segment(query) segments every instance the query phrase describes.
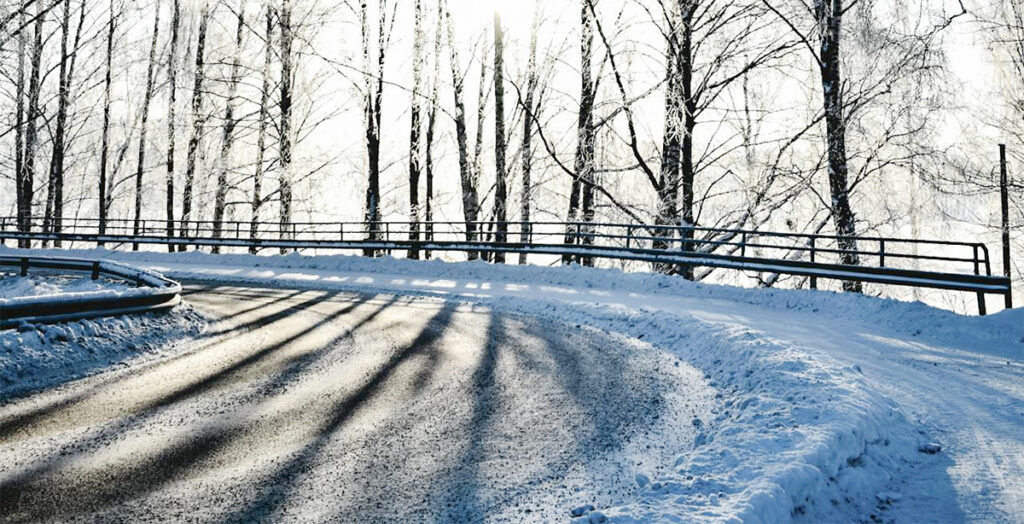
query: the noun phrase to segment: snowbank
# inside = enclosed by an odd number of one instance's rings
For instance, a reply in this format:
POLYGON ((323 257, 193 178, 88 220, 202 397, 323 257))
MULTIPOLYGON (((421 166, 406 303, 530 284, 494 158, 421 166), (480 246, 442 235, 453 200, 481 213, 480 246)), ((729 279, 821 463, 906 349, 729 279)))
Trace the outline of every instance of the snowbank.
POLYGON ((54 275, 41 276, 37 274, 31 274, 27 277, 15 276, 0 276, 0 300, 7 300, 22 297, 33 297, 57 295, 61 294, 93 292, 109 290, 114 291, 125 290, 132 287, 123 282, 107 279, 101 279, 93 280, 89 277, 70 277, 54 275))
MULTIPOLYGON (((147 356, 200 332, 205 323, 200 314, 183 305, 166 314, 149 314, 87 320, 51 325, 20 324, 17 329, 0 330, 0 401, 80 377, 107 366, 142 356, 147 356)), ((94 296, 98 293, 122 296, 148 291, 118 281, 99 279, 31 275, 27 277, 8 277, 0 279, 0 303, 13 304, 45 297, 69 302, 80 296, 94 296)))
POLYGON ((997 355, 1019 359, 1024 345, 1024 309, 981 318, 965 317, 926 306, 848 294, 785 290, 754 290, 697 284, 655 274, 624 274, 614 270, 509 266, 335 256, 325 257, 134 253, 89 250, 76 253, 138 263, 177 278, 237 283, 256 282, 321 289, 354 289, 441 296, 529 314, 549 316, 643 339, 701 370, 718 393, 713 419, 689 422, 701 431, 693 449, 680 449, 669 473, 655 479, 639 478, 635 497, 614 507, 589 509, 581 499, 578 520, 638 522, 655 520, 777 522, 795 518, 860 520, 899 496, 886 494, 896 472, 914 461, 930 440, 892 401, 872 386, 857 365, 848 365, 822 351, 787 340, 756 326, 792 321, 795 312, 800 329, 852 322, 906 335, 907 339, 970 343, 997 355), (743 316, 765 314, 755 323, 743 316))

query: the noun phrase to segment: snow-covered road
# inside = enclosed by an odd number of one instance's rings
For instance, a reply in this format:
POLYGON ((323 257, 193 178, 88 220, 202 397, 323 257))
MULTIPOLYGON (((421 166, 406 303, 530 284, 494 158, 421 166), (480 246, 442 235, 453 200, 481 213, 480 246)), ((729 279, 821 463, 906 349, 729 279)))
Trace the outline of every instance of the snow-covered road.
POLYGON ((638 492, 636 473, 657 476, 670 466, 677 450, 693 446, 695 417, 707 419, 714 393, 700 372, 646 344, 576 326, 428 298, 404 298, 393 295, 208 286, 188 287, 186 300, 215 320, 190 349, 173 356, 91 377, 0 407, 0 520, 146 520, 251 521, 257 519, 370 521, 389 520, 559 520, 583 502, 607 506, 621 503, 638 492))
MULTIPOLYGON (((825 292, 744 289, 688 283, 677 278, 594 269, 498 266, 481 263, 441 263, 339 256, 325 257, 132 253, 81 251, 80 256, 104 256, 161 271, 173 278, 334 292, 381 293, 405 297, 400 302, 436 297, 457 303, 459 309, 487 311, 496 318, 523 312, 530 332, 551 317, 621 335, 623 348, 642 338, 660 351, 645 369, 665 371, 653 363, 676 358, 685 374, 696 368, 708 387, 684 395, 714 393, 709 407, 689 401, 680 420, 665 425, 665 432, 642 439, 648 461, 618 470, 612 495, 584 493, 573 500, 594 504, 616 522, 671 520, 720 523, 737 517, 745 522, 1024 522, 1024 309, 984 317, 967 317, 922 305, 825 292), (636 489, 622 484, 638 472, 636 489), (687 409, 706 412, 689 420, 687 409)), ((307 486, 291 496, 321 496, 316 486, 307 486)), ((508 511, 517 520, 537 520, 538 514, 508 511)), ((453 409, 439 399, 430 406, 453 409)), ((546 381, 559 382, 557 369, 546 381)), ((514 380, 515 387, 534 385, 514 380)))
MULTIPOLYGON (((663 313, 733 332, 754 333, 761 340, 834 362, 856 372, 867 387, 882 394, 910 423, 921 443, 941 445, 941 454, 893 451, 862 474, 888 477, 848 482, 864 486, 840 487, 838 492, 866 490, 875 494, 873 501, 835 501, 832 508, 820 507, 806 513, 809 520, 870 520, 872 515, 886 522, 1024 522, 1024 314, 1019 310, 986 318, 964 317, 924 306, 825 293, 754 291, 715 287, 666 289, 659 276, 643 283, 639 274, 603 279, 600 272, 581 271, 558 275, 548 269, 539 279, 515 268, 437 271, 436 266, 418 274, 399 271, 362 272, 362 261, 353 261, 356 271, 303 269, 303 263, 255 268, 155 263, 151 266, 183 276, 248 281, 303 283, 312 287, 343 289, 382 289, 400 293, 421 293, 488 302, 531 301, 559 302, 577 306, 605 305, 627 312, 663 313)), ((892 435, 883 428, 875 428, 886 442, 892 435)))

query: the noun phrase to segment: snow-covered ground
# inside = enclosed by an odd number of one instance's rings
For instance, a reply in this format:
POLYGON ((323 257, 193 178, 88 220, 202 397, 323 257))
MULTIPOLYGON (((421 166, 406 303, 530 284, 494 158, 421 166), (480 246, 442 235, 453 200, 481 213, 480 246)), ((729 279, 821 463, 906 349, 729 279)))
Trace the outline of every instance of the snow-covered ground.
POLYGON ((124 282, 108 279, 101 279, 93 280, 89 277, 76 277, 57 275, 47 275, 31 274, 25 277, 6 275, 0 276, 0 300, 22 297, 30 297, 109 290, 122 290, 134 287, 124 282))
MULTIPOLYGON (((0 330, 0 401, 99 371, 117 363, 127 363, 133 359, 156 358, 171 350, 175 343, 185 341, 200 332, 205 323, 200 315, 187 306, 182 306, 167 314, 152 314, 85 320, 54 325, 23 324, 16 329, 0 330)), ((93 280, 89 277, 31 274, 27 277, 15 276, 0 277, 0 303, 16 298, 52 296, 105 291, 120 293, 136 287, 125 282, 108 279, 93 280)))
POLYGON ((686 431, 699 430, 693 445, 677 451, 665 472, 652 477, 637 475, 638 492, 617 504, 578 512, 581 520, 649 521, 653 520, 775 522, 791 519, 801 521, 1024 522, 1024 309, 983 317, 966 317, 922 305, 826 292, 753 290, 696 284, 669 277, 580 268, 543 268, 344 257, 255 257, 239 255, 128 253, 89 250, 74 255, 110 258, 154 269, 173 278, 322 289, 375 290, 407 295, 429 295, 582 324, 644 340, 702 371, 717 394, 711 417, 691 420, 686 431))

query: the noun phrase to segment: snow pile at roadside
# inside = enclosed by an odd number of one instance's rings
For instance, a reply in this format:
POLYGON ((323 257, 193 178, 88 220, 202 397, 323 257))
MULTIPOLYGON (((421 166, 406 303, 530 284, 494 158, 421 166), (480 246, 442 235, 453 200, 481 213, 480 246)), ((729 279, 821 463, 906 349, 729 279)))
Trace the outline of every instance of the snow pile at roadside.
POLYGON ((206 323, 203 317, 189 306, 180 306, 169 312, 94 319, 50 325, 21 324, 17 329, 0 331, 0 401, 82 377, 110 366, 137 358, 153 358, 174 347, 176 343, 192 338, 203 330, 206 323))
POLYGON ((828 514, 838 504, 847 515, 868 515, 882 486, 890 480, 893 464, 916 452, 921 438, 893 405, 867 388, 858 369, 838 367, 835 362, 774 341, 765 335, 745 328, 710 324, 697 318, 651 310, 599 305, 561 304, 519 300, 493 302, 496 308, 581 322, 641 339, 657 347, 669 349, 683 361, 700 369, 718 393, 711 420, 694 419, 689 423, 699 432, 693 449, 680 450, 668 474, 649 479, 640 477, 635 498, 615 507, 580 513, 579 521, 652 522, 682 518, 688 522, 715 522, 737 518, 745 522, 781 522, 801 514, 828 514))
POLYGON ((112 290, 113 291, 124 290, 133 287, 124 282, 107 279, 101 279, 93 280, 89 277, 71 277, 52 275, 43 276, 37 275, 30 275, 25 277, 17 276, 0 276, 0 300, 7 300, 22 297, 32 297, 56 295, 71 293, 81 293, 112 290))
POLYGON ((785 290, 751 290, 699 284, 653 274, 625 274, 612 270, 499 266, 482 263, 448 263, 336 256, 325 257, 134 253, 86 250, 78 254, 140 263, 173 277, 235 283, 258 282, 319 289, 352 289, 429 295, 487 304, 493 308, 557 318, 635 337, 677 355, 679 359, 701 370, 718 393, 712 419, 689 421, 700 433, 693 449, 680 449, 669 473, 654 478, 638 475, 636 496, 613 507, 590 509, 586 500, 579 501, 578 520, 627 522, 656 520, 774 522, 803 517, 809 520, 866 520, 899 497, 887 491, 897 473, 910 467, 930 442, 929 436, 907 420, 902 410, 865 380, 859 365, 845 365, 824 351, 779 339, 741 319, 751 304, 770 318, 792 319, 797 312, 803 329, 816 322, 829 324, 854 321, 915 337, 965 343, 983 341, 998 354, 1019 359, 1024 335, 1024 311, 1016 310, 984 318, 965 317, 926 306, 846 294, 785 290), (678 300, 717 305, 692 314, 671 305, 678 300))

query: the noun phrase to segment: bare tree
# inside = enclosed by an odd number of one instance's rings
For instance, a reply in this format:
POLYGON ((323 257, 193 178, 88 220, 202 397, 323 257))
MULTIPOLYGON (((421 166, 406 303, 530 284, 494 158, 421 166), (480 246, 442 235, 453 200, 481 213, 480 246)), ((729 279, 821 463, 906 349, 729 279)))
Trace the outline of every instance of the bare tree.
MULTIPOLYGON (((166 201, 165 208, 167 237, 174 237, 175 168, 176 140, 176 112, 177 80, 177 51, 179 40, 180 16, 180 9, 179 0, 172 0, 172 10, 171 37, 168 58, 168 103, 167 126, 168 140, 166 162, 166 201)), ((168 244, 168 250, 173 252, 175 246, 168 244)))
MULTIPOLYGON (((207 0, 203 0, 199 16, 199 24, 196 48, 194 77, 192 99, 192 133, 187 147, 186 168, 182 204, 182 221, 180 231, 182 237, 189 237, 189 221, 192 220, 193 195, 200 142, 205 128, 206 118, 203 108, 203 97, 205 81, 205 51, 210 10, 207 0)), ((184 251, 185 245, 179 245, 179 251, 184 251)))
MULTIPOLYGON (((825 126, 825 144, 830 198, 827 203, 836 232, 840 264, 859 265, 857 219, 851 203, 851 193, 856 184, 874 170, 870 165, 884 166, 890 163, 877 160, 882 146, 876 143, 852 181, 848 151, 848 124, 868 107, 893 91, 893 84, 902 79, 914 79, 917 73, 933 68, 935 36, 951 24, 954 19, 967 13, 961 2, 960 11, 949 16, 943 14, 940 21, 934 25, 893 36, 882 34, 874 35, 885 46, 876 52, 887 51, 893 54, 892 59, 884 61, 879 57, 874 57, 870 68, 877 71, 877 75, 864 74, 866 78, 853 81, 845 77, 843 67, 845 52, 843 33, 844 22, 854 8, 862 7, 857 0, 814 0, 809 10, 802 3, 787 10, 783 0, 761 0, 797 37, 812 57, 817 67, 822 95, 822 113, 825 126)), ((843 290, 861 293, 862 284, 855 282, 843 282, 843 290)), ((870 9, 863 9, 862 17, 870 18, 870 9)))
MULTIPOLYGON (((540 0, 535 0, 533 20, 531 27, 527 73, 526 95, 522 102, 524 111, 521 160, 522 164, 520 199, 520 211, 521 231, 520 242, 524 244, 530 242, 532 235, 531 215, 532 193, 532 171, 533 163, 532 144, 534 132, 534 116, 538 111, 535 102, 539 79, 536 60, 540 22, 540 0)), ((527 256, 525 252, 519 254, 519 264, 523 265, 527 264, 527 256)))
MULTIPOLYGON (((283 239, 292 238, 292 213, 293 199, 292 176, 292 151, 293 73, 293 45, 294 37, 291 19, 292 13, 291 0, 282 0, 282 5, 278 12, 278 22, 280 37, 280 52, 281 70, 279 102, 280 119, 279 136, 280 171, 279 178, 280 222, 280 234, 283 239)), ((286 249, 282 248, 280 252, 285 253, 286 249)))
MULTIPOLYGON (((262 194, 262 186, 265 169, 265 156, 267 148, 266 140, 269 117, 271 89, 270 80, 270 71, 273 55, 273 30, 274 26, 273 17, 273 7, 268 3, 265 18, 265 29, 264 66, 262 72, 262 81, 260 103, 257 126, 257 147, 251 207, 250 240, 256 240, 258 236, 258 225, 260 213, 264 198, 262 194)), ((253 244, 249 249, 252 254, 257 254, 257 248, 253 244)))
MULTIPOLYGON (((423 48, 424 37, 422 0, 415 0, 414 9, 413 54, 413 81, 411 97, 411 110, 409 161, 409 179, 410 221, 409 240, 415 242, 419 240, 419 222, 420 212, 419 189, 421 170, 421 154, 422 150, 421 137, 422 119, 421 96, 423 48)), ((408 255, 410 259, 419 259, 418 249, 409 249, 408 255)))
MULTIPOLYGON (((495 9, 493 22, 494 38, 494 69, 493 73, 495 98, 495 192, 494 211, 496 231, 495 241, 499 243, 507 242, 508 225, 507 220, 506 155, 506 145, 504 105, 504 37, 500 14, 495 9)), ((494 254, 494 263, 505 263, 505 254, 499 251, 494 254)))
MULTIPOLYGON (((371 241, 381 241, 380 162, 381 125, 384 79, 384 68, 390 35, 387 12, 388 8, 387 0, 378 0, 377 6, 378 16, 377 30, 376 68, 372 67, 371 31, 368 18, 368 9, 367 0, 362 0, 360 13, 364 73, 365 77, 365 133, 368 164, 368 182, 364 210, 365 220, 367 224, 367 239, 371 241)), ((375 249, 368 249, 363 253, 367 256, 377 256, 380 252, 375 249)), ((394 15, 390 20, 394 23, 394 15)))
MULTIPOLYGON (((141 112, 140 135, 138 147, 137 164, 135 179, 135 200, 133 226, 133 235, 138 237, 140 233, 140 223, 142 211, 143 174, 145 166, 145 161, 147 126, 148 118, 155 85, 155 77, 156 55, 160 24, 160 15, 159 2, 156 2, 152 38, 150 48, 143 104, 141 112)), ((133 245, 133 250, 138 250, 139 245, 136 241, 133 245)))
POLYGON ((98 184, 98 209, 99 213, 98 232, 100 236, 105 234, 107 226, 107 216, 109 208, 107 201, 109 140, 110 130, 111 108, 112 64, 113 47, 117 16, 114 6, 114 0, 110 0, 107 28, 104 79, 103 112, 103 117, 101 135, 100 168, 98 184))
MULTIPOLYGON (((20 231, 26 233, 32 230, 32 204, 34 189, 35 167, 39 144, 37 122, 41 115, 40 100, 43 44, 43 6, 36 4, 37 11, 33 25, 33 42, 30 61, 29 88, 27 102, 28 106, 25 124, 25 150, 22 168, 17 177, 17 218, 20 231)), ((31 247, 31 240, 19 239, 19 247, 26 248, 31 247)))
MULTIPOLYGON (((58 72, 58 107, 55 125, 53 132, 50 167, 47 188, 47 198, 44 212, 43 233, 60 233, 63 210, 64 159, 66 153, 65 140, 66 136, 71 72, 69 70, 68 40, 70 32, 70 19, 71 9, 70 0, 64 0, 61 21, 61 39, 58 72)), ((60 247, 60 239, 55 241, 55 247, 60 247)), ((44 240, 43 245, 47 246, 48 242, 44 240)), ((79 24, 79 35, 81 28, 79 24)))
MULTIPOLYGON (((856 224, 854 214, 850 204, 846 142, 846 135, 840 54, 841 28, 844 11, 843 0, 814 0, 814 11, 819 31, 819 51, 817 59, 820 68, 827 139, 829 185, 832 199, 832 214, 839 240, 839 248, 844 251, 839 258, 844 265, 859 265, 856 224)), ((862 292, 862 283, 849 281, 842 284, 845 291, 862 292)))
MULTIPOLYGON (((245 2, 242 0, 238 8, 236 16, 237 22, 236 27, 235 46, 230 68, 227 98, 225 104, 225 110, 220 158, 216 187, 213 226, 213 238, 220 238, 222 234, 228 188, 228 174, 231 167, 231 158, 238 121, 236 115, 237 94, 241 73, 241 56, 243 40, 243 31, 246 25, 244 15, 245 2)), ((219 253, 219 246, 213 246, 213 253, 219 253)))
MULTIPOLYGON (((438 0, 437 16, 434 39, 434 48, 433 61, 434 69, 431 81, 431 89, 430 106, 427 117, 425 144, 425 175, 426 179, 424 205, 424 239, 429 242, 433 239, 433 216, 434 176, 433 146, 434 146, 437 115, 439 107, 440 69, 444 12, 444 0, 438 0)), ((430 251, 425 251, 424 257, 430 259, 430 251)))
MULTIPOLYGON (((459 159, 459 172, 462 195, 463 213, 466 229, 465 234, 468 242, 475 242, 479 207, 476 185, 469 158, 467 130, 463 97, 464 87, 464 75, 461 70, 461 66, 455 41, 454 29, 450 12, 446 6, 445 14, 452 80, 455 113, 454 118, 456 126, 456 137, 459 159)), ((471 260, 478 257, 478 253, 470 251, 468 256, 471 260)))
MULTIPOLYGON (((573 170, 574 174, 571 186, 568 211, 566 217, 568 223, 565 240, 565 244, 575 244, 590 241, 589 230, 580 227, 579 222, 592 222, 594 215, 594 165, 595 129, 593 114, 596 97, 596 89, 592 74, 592 63, 594 32, 593 10, 588 4, 589 0, 581 0, 581 62, 580 71, 581 89, 577 125, 577 144, 573 170)), ((592 264, 589 259, 564 255, 562 263, 582 262, 592 264)))
MULTIPOLYGON (((25 32, 21 31, 18 35, 18 56, 17 75, 15 97, 15 162, 14 166, 16 179, 17 219, 19 231, 24 229, 22 203, 23 179, 25 172, 25 117, 25 71, 26 41, 25 32)), ((25 9, 20 9, 18 13, 20 25, 25 23, 25 9)))

